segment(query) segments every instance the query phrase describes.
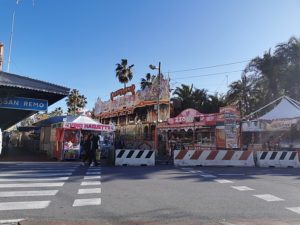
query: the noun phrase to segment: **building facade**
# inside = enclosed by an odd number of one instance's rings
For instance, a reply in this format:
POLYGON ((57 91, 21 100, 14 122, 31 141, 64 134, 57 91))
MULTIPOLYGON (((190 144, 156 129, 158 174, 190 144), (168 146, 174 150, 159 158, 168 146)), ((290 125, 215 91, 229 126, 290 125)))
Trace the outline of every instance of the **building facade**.
POLYGON ((145 148, 154 148, 155 129, 158 122, 160 123, 166 121, 170 118, 170 100, 169 81, 161 76, 154 78, 152 84, 148 86, 143 90, 136 91, 136 86, 134 85, 112 92, 109 100, 103 101, 99 98, 95 105, 95 115, 102 124, 114 124, 116 128, 116 135, 123 139, 125 142, 126 147, 145 148), (157 108, 159 109, 159 114, 158 112, 157 108))

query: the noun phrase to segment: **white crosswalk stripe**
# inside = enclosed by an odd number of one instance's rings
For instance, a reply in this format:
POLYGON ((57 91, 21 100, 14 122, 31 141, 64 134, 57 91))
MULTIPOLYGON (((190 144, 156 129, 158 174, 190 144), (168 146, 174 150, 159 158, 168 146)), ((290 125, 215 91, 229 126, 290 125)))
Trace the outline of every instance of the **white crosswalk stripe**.
POLYGON ((286 209, 287 209, 298 214, 300 214, 300 207, 286 207, 286 209))
POLYGON ((91 188, 87 189, 79 189, 77 194, 97 194, 101 193, 101 188, 91 188))
POLYGON ((0 202, 0 211, 17 210, 34 209, 42 209, 48 207, 50 203, 50 201, 26 201, 24 202, 0 202))
POLYGON ((73 202, 73 207, 86 206, 96 205, 100 205, 101 203, 101 198, 91 198, 87 199, 75 199, 74 204, 73 202))
POLYGON ((228 183, 232 183, 234 182, 229 180, 223 179, 215 179, 215 181, 222 184, 228 183))
POLYGON ((268 202, 280 201, 284 201, 284 199, 282 199, 270 194, 264 194, 260 195, 252 195, 258 198, 262 199, 268 202))
POLYGON ((5 174, 0 174, 0 177, 21 177, 19 176, 26 177, 43 177, 60 176, 69 176, 73 174, 71 173, 39 173, 27 174, 7 173, 3 173, 5 174))
POLYGON ((8 191, 0 192, 0 197, 19 197, 36 196, 53 196, 57 194, 58 192, 58 190, 43 190, 39 191, 8 191))
POLYGON ((12 224, 20 222, 26 220, 22 218, 20 219, 14 219, 0 220, 0 224, 12 224))
POLYGON ((4 184, 0 184, 0 188, 13 188, 30 187, 59 187, 64 185, 64 182, 57 182, 53 183, 14 183, 4 184))
POLYGON ((30 182, 34 181, 32 182, 48 181, 64 181, 69 179, 69 177, 54 177, 50 178, 0 178, 0 182, 30 182))
POLYGON ((81 186, 97 185, 101 185, 101 182, 99 181, 85 181, 87 182, 83 182, 82 181, 81 186))
POLYGON ((246 186, 230 186, 233 188, 240 191, 250 191, 255 190, 246 186))
POLYGON ((101 176, 96 176, 90 175, 92 176, 84 176, 84 180, 93 179, 101 179, 101 176))

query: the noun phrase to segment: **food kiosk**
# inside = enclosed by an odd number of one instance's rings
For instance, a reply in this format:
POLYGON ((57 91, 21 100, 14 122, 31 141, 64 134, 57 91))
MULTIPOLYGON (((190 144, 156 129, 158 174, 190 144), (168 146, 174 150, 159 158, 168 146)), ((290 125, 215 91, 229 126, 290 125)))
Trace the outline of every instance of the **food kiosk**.
POLYGON ((61 160, 80 159, 81 150, 81 145, 83 140, 83 136, 89 134, 87 133, 92 133, 100 136, 100 141, 102 136, 110 137, 113 142, 114 134, 114 125, 108 125, 102 124, 86 116, 76 116, 78 117, 70 116, 66 116, 62 122, 56 123, 51 125, 52 135, 51 135, 55 142, 53 150, 53 157, 59 159, 57 160, 61 160))

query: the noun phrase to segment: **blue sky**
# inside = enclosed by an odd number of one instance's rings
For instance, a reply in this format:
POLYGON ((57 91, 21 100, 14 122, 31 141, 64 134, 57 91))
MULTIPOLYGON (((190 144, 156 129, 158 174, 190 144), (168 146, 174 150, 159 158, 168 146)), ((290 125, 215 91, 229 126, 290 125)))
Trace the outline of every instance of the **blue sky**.
MULTIPOLYGON (((13 40, 11 72, 77 89, 88 98, 88 109, 92 108, 98 96, 105 100, 109 98, 110 92, 122 87, 115 77, 115 64, 123 58, 127 58, 130 64, 135 64, 133 83, 138 83, 143 76, 150 71, 147 65, 162 63, 162 68, 164 72, 195 68, 248 60, 260 55, 265 51, 281 42, 285 42, 292 36, 300 37, 300 1, 296 0, 193 0, 40 0, 35 0, 34 8, 31 0, 21 0, 17 6, 15 0, 0 0, 0 40, 6 45, 4 70, 6 70, 12 13, 16 9, 15 35, 13 40)), ((182 83, 191 84, 199 88, 207 88, 211 94, 216 91, 224 93, 227 89, 227 77, 229 83, 240 77, 240 72, 229 72, 242 70, 245 66, 245 62, 228 66, 177 73, 169 72, 172 88, 182 83), (215 73, 225 73, 212 76, 197 76, 215 73)), ((64 100, 54 105, 54 107, 65 106, 64 100)))

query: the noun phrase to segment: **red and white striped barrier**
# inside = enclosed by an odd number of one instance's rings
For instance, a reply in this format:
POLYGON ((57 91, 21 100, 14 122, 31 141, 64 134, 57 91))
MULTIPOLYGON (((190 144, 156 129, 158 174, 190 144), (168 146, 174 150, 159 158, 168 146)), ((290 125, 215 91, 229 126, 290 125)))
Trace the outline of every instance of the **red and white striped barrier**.
POLYGON ((246 151, 224 150, 174 150, 174 165, 177 166, 229 166, 250 167, 255 167, 254 159, 252 151, 246 151))
POLYGON ((257 151, 257 166, 260 167, 289 167, 298 168, 300 167, 299 160, 299 151, 257 151))

